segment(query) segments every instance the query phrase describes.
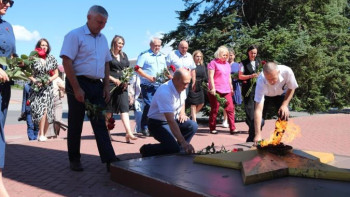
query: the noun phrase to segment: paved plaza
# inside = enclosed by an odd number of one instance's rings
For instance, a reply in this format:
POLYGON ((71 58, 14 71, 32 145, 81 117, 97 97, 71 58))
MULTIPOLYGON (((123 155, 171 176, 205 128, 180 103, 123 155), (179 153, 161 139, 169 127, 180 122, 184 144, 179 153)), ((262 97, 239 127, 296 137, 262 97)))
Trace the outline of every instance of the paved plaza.
MULTIPOLYGON (((106 167, 101 163, 98 153, 95 139, 89 121, 84 122, 81 144, 82 162, 85 169, 83 172, 74 172, 69 169, 66 134, 63 130, 57 139, 52 139, 45 142, 32 141, 28 141, 26 133, 26 126, 25 122, 18 122, 17 118, 19 114, 21 100, 22 96, 20 90, 13 90, 10 104, 9 113, 5 127, 5 134, 7 143, 6 152, 5 167, 3 173, 5 185, 11 197, 64 196, 79 196, 83 197, 88 196, 148 196, 139 192, 116 183, 110 180, 109 173, 106 172, 106 167)), ((312 115, 295 113, 296 117, 290 119, 301 128, 301 135, 288 145, 298 149, 326 152, 330 152, 339 155, 350 156, 350 115, 347 113, 333 113, 312 115)), ((197 133, 191 142, 197 151, 209 145, 213 142, 217 146, 224 146, 229 148, 234 144, 243 143, 247 137, 247 127, 245 123, 241 122, 236 124, 238 130, 243 131, 237 136, 230 135, 228 129, 218 126, 219 134, 215 135, 209 133, 209 129, 207 125, 201 124, 197 133)), ((153 138, 140 136, 137 140, 129 144, 125 142, 125 131, 120 120, 116 120, 116 128, 112 131, 114 140, 112 143, 117 156, 122 160, 140 158, 139 149, 144 143, 157 143, 153 138)), ((263 130, 263 137, 267 138, 274 129, 275 120, 268 120, 263 130)), ((63 116, 66 122, 67 113, 65 100, 63 116)), ((132 112, 131 119, 132 129, 134 126, 134 122, 132 112)))

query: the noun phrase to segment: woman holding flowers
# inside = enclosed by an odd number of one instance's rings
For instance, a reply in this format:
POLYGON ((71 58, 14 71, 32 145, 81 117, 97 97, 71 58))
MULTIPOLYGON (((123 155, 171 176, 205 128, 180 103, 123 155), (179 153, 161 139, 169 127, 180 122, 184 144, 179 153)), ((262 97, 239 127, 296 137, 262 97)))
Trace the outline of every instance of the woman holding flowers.
POLYGON ((215 59, 211 61, 208 65, 209 87, 210 90, 208 94, 211 108, 209 120, 209 125, 210 133, 217 134, 216 127, 216 121, 217 115, 220 105, 217 98, 225 98, 226 102, 224 106, 222 106, 226 112, 228 117, 228 121, 230 130, 230 134, 237 134, 238 132, 236 131, 234 113, 234 105, 232 100, 233 88, 231 78, 231 66, 227 61, 229 53, 227 47, 221 45, 217 50, 214 55, 215 59))
POLYGON ((38 141, 42 142, 47 140, 46 134, 50 122, 51 124, 54 120, 54 108, 53 103, 54 97, 53 90, 52 81, 58 77, 58 62, 54 56, 49 54, 51 50, 50 44, 47 39, 43 38, 37 42, 35 50, 38 54, 38 59, 34 61, 33 66, 33 76, 29 77, 29 78, 33 84, 33 90, 31 94, 29 99, 29 103, 31 108, 31 114, 34 122, 39 125, 38 141))
POLYGON ((202 87, 202 83, 204 82, 206 83, 208 79, 207 72, 207 70, 203 63, 203 53, 199 50, 197 50, 193 52, 193 57, 196 67, 195 71, 196 75, 196 80, 191 82, 187 99, 188 104, 191 106, 191 116, 193 121, 197 122, 196 119, 196 114, 201 110, 204 105, 205 101, 205 95, 204 91, 202 87), (196 88, 191 88, 194 87, 196 88))
MULTIPOLYGON (((2 169, 4 168, 5 152, 5 143, 4 128, 10 96, 11 96, 11 90, 10 85, 9 78, 5 71, 7 66, 0 65, 0 106, 2 106, 0 110, 0 196, 5 197, 9 196, 3 184, 2 177, 2 169)), ((12 6, 14 2, 6 0, 0 0, 0 56, 9 58, 16 53, 15 39, 12 26, 7 22, 1 18, 6 14, 8 8, 12 6)))
POLYGON ((247 55, 249 57, 241 62, 241 67, 239 73, 239 79, 242 80, 242 93, 246 116, 246 124, 248 125, 249 129, 249 135, 246 141, 247 142, 253 142, 254 140, 255 135, 254 118, 254 100, 256 83, 254 83, 259 74, 258 69, 259 71, 260 61, 256 60, 256 55, 257 57, 258 50, 257 46, 253 45, 252 44, 249 48, 248 46, 247 55))
POLYGON ((125 42, 124 38, 122 36, 116 35, 113 39, 111 43, 111 49, 110 49, 113 60, 110 63, 110 77, 109 75, 110 84, 111 98, 107 106, 106 121, 107 126, 109 133, 113 128, 113 116, 112 118, 113 113, 120 113, 121 119, 123 123, 124 127, 126 131, 125 139, 128 144, 130 140, 134 140, 138 139, 132 134, 129 117, 129 101, 127 88, 128 86, 128 77, 122 75, 127 75, 131 74, 126 70, 129 69, 129 61, 127 56, 122 50, 124 46, 125 42))

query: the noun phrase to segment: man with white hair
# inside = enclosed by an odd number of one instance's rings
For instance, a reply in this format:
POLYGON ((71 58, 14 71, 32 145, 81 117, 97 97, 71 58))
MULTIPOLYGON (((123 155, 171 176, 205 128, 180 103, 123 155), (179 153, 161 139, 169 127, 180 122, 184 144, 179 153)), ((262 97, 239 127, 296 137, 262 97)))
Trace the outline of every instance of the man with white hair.
POLYGON ((149 110, 152 98, 160 84, 156 80, 157 74, 163 74, 166 68, 166 64, 165 55, 160 52, 161 44, 161 40, 158 38, 153 38, 150 43, 150 49, 141 53, 138 58, 136 63, 135 70, 139 75, 141 77, 141 81, 140 85, 141 87, 141 91, 144 103, 144 108, 141 121, 141 131, 145 136, 149 136, 148 125, 148 119, 147 114, 149 110))
POLYGON ((263 73, 259 75, 255 92, 255 109, 254 113, 255 135, 254 142, 256 143, 262 139, 261 134, 261 124, 262 118, 266 118, 266 115, 270 108, 274 106, 278 110, 277 113, 280 119, 284 120, 288 120, 289 116, 289 112, 288 105, 294 94, 295 90, 298 86, 298 85, 293 72, 291 68, 284 65, 278 65, 274 62, 269 62, 264 65, 263 69, 263 73))
MULTIPOLYGON (((94 5, 90 8, 87 15, 87 23, 83 26, 73 30, 65 36, 60 56, 63 60, 63 64, 66 75, 66 88, 68 104, 68 137, 67 135, 68 152, 71 170, 76 171, 83 171, 83 167, 80 160, 80 146, 82 129, 85 113, 85 103, 87 100, 94 105, 99 106, 104 106, 109 100, 109 63, 112 59, 109 49, 107 39, 100 31, 104 28, 108 18, 108 12, 101 6, 94 5)), ((95 136, 102 163, 107 163, 107 169, 109 171, 110 163, 118 160, 116 156, 108 134, 104 116, 102 114, 94 114, 89 117, 95 136)))

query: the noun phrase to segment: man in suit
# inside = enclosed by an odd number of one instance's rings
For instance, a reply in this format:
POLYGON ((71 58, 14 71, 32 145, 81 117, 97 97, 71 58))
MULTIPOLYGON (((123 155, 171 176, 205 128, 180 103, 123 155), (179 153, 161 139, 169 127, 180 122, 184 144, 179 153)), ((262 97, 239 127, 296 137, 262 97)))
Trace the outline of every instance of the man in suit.
MULTIPOLYGON (((67 76, 66 85, 66 89, 69 109, 68 114, 68 152, 71 170, 76 171, 83 171, 83 167, 80 161, 80 143, 83 123, 85 112, 86 100, 97 106, 105 106, 105 103, 109 101, 109 63, 112 59, 109 51, 107 39, 100 31, 104 28, 108 18, 108 13, 103 7, 95 5, 90 8, 87 17, 87 23, 83 26, 73 30, 65 36, 60 56, 63 60, 63 65, 67 76)), ((107 163, 107 170, 109 170, 110 163, 117 160, 106 128, 104 115, 100 112, 99 114, 90 114, 90 120, 95 136, 102 163, 107 163)))

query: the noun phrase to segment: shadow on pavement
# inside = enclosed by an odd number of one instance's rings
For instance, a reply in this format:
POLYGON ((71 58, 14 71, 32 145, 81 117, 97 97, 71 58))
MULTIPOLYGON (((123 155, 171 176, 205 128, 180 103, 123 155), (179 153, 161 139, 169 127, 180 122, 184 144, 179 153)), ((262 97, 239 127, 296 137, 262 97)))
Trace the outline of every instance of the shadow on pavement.
MULTIPOLYGON (((4 178, 9 179, 8 189, 12 196, 41 196, 49 193, 53 193, 64 196, 145 196, 143 194, 120 185, 110 180, 110 176, 107 172, 104 164, 102 164, 98 156, 92 155, 82 154, 81 160, 84 168, 84 172, 74 172, 69 169, 68 155, 66 151, 49 149, 25 145, 13 144, 7 144, 5 166, 3 173, 4 178), (29 194, 27 190, 32 190, 29 194), (17 184, 11 184, 12 181, 17 184), (39 192, 36 195, 35 191, 39 192)), ((127 159, 140 157, 140 154, 125 154, 120 156, 121 160, 127 159)))

